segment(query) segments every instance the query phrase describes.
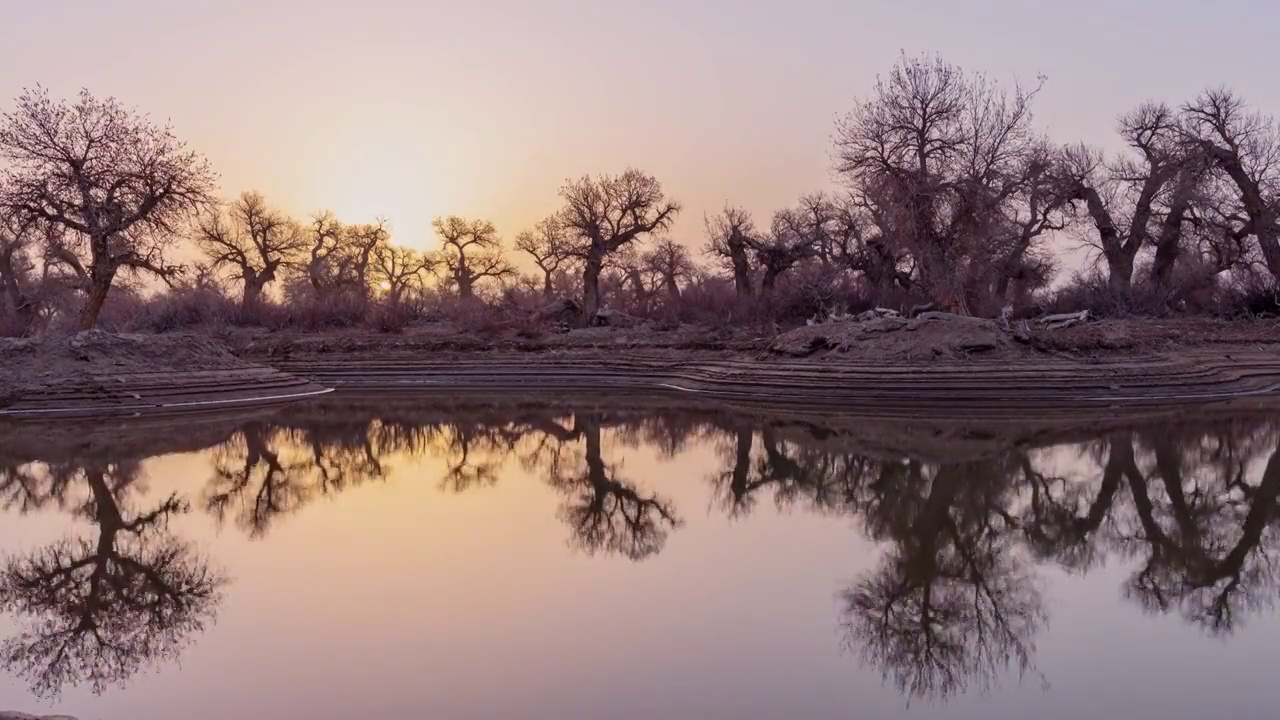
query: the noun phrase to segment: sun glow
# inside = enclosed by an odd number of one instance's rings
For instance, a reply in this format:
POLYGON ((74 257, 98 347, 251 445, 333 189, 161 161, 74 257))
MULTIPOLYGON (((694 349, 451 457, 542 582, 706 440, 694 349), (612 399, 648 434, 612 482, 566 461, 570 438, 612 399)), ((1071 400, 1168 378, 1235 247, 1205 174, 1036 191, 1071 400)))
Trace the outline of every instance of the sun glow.
POLYGON ((312 210, 330 209, 344 222, 357 223, 373 222, 380 219, 389 223, 394 241, 399 245, 422 250, 435 248, 435 242, 431 230, 431 218, 443 212, 437 180, 432 174, 430 161, 414 146, 402 144, 386 143, 349 146, 329 155, 324 168, 316 168, 305 181, 308 186, 304 196, 326 199, 326 205, 312 210))

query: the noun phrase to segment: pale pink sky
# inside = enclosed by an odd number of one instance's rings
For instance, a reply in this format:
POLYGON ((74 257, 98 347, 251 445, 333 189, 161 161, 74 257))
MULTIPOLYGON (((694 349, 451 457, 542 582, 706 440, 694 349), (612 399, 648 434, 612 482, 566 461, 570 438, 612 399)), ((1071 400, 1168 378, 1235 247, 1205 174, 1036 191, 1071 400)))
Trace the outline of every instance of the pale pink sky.
POLYGON ((1208 84, 1229 83, 1265 110, 1280 110, 1280 96, 1266 51, 1280 11, 1273 3, 1120 0, 1071 2, 907 0, 605 3, 576 0, 459 2, 323 1, 0 0, 5 10, 0 32, 0 99, 38 82, 67 97, 83 86, 172 121, 180 135, 214 162, 226 196, 254 187, 298 216, 329 207, 353 222, 388 216, 401 244, 431 247, 430 218, 454 212, 492 218, 507 238, 557 206, 557 188, 569 177, 637 166, 656 175, 687 209, 675 232, 689 244, 701 244, 703 215, 731 201, 755 211, 761 220, 802 193, 828 186, 832 123, 900 53, 937 52, 952 61, 1006 80, 1049 76, 1037 120, 1059 140, 1109 143, 1114 115, 1146 98, 1182 100, 1208 84))

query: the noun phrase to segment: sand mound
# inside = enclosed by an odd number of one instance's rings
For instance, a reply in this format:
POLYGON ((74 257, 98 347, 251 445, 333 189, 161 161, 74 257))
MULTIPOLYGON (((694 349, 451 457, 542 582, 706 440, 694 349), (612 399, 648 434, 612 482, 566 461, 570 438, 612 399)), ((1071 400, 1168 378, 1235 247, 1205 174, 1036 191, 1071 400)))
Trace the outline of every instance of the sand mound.
POLYGON ((916 318, 887 317, 863 322, 837 322, 803 327, 779 335, 770 346, 770 352, 799 357, 807 356, 824 351, 833 351, 869 360, 925 360, 966 356, 975 354, 1017 350, 1019 346, 1011 335, 1003 330, 995 321, 940 313, 926 313, 916 318))
POLYGON ((183 334, 163 335, 113 335, 96 329, 65 336, 30 339, 0 339, 0 408, 30 391, 56 388, 63 390, 93 389, 109 383, 118 376, 144 373, 244 369, 252 366, 235 357, 220 343, 209 338, 183 334))

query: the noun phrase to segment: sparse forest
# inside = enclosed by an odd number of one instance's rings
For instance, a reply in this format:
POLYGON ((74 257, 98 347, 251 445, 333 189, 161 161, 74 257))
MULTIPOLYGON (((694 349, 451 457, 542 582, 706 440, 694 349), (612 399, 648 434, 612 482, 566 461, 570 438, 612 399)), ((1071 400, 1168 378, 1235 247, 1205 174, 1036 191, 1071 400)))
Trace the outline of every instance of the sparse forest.
POLYGON ((700 237, 674 231, 682 208, 657 178, 637 168, 567 180, 547 218, 506 238, 489 219, 451 215, 434 220, 434 238, 396 238, 385 220, 340 218, 329 212, 293 218, 255 190, 220 200, 212 165, 168 128, 117 101, 84 93, 67 101, 38 88, 21 95, 0 118, 0 336, 95 328, 156 332, 241 326, 305 331, 354 327, 393 332, 428 323, 451 323, 461 332, 632 324, 785 327, 880 307, 902 310, 923 307, 964 315, 1009 318, 1088 310, 1099 317, 1202 315, 1243 318, 1277 311, 1280 248, 1280 125, 1229 90, 1214 87, 1192 97, 1144 102, 1119 111, 1112 151, 1050 136, 1033 112, 1043 84, 1004 84, 930 56, 904 56, 835 124, 831 189, 805 193, 770 217, 756 217, 729 198, 720 213, 701 219, 700 237), (1089 263, 1081 270, 1062 262, 1071 248, 1088 248, 1089 263))

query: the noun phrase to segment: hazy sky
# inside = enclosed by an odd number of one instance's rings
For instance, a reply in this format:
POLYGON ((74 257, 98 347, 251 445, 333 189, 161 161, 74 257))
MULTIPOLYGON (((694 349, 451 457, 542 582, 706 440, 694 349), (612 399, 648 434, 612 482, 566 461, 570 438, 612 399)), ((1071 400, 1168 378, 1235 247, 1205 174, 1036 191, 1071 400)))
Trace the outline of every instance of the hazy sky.
POLYGON ((702 217, 730 200, 761 216, 829 183, 832 124, 900 53, 938 52, 950 61, 1008 80, 1049 76, 1036 119, 1060 141, 1111 142, 1115 115, 1146 98, 1180 101, 1207 85, 1228 83, 1266 111, 1280 111, 1270 48, 1280 6, 1263 0, 1175 1, 902 0, 589 2, 585 0, 422 2, 396 1, 0 0, 0 96, 6 101, 36 82, 68 97, 83 86, 172 121, 179 134, 217 166, 225 196, 255 187, 296 215, 330 207, 351 222, 387 216, 400 243, 429 248, 431 217, 449 212, 490 217, 507 237, 557 207, 557 190, 566 178, 636 166, 655 174, 686 210, 675 232, 691 244, 701 244, 702 217))

